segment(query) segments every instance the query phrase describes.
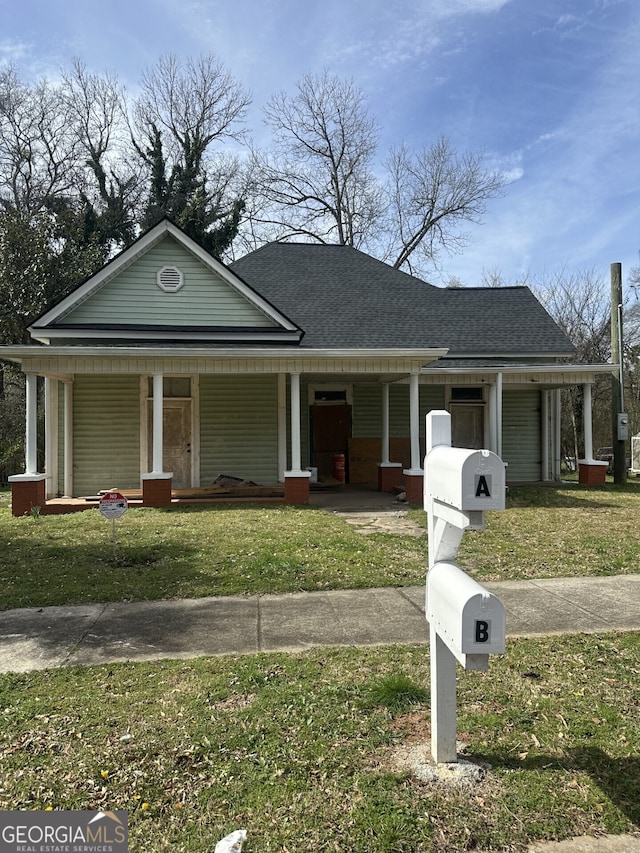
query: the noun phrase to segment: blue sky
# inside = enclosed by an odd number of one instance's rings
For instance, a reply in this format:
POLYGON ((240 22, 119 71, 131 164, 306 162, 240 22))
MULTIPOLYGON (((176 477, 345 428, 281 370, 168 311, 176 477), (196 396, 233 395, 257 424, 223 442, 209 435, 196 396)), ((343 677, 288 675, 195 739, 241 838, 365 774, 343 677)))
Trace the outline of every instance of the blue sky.
POLYGON ((499 270, 508 283, 527 273, 536 277, 560 269, 598 269, 608 278, 610 263, 623 262, 623 278, 640 260, 640 4, 635 0, 302 0, 105 0, 0 0, 0 61, 13 61, 24 78, 54 77, 78 55, 93 72, 115 71, 132 93, 143 71, 164 53, 195 56, 212 51, 253 96, 250 127, 262 134, 261 109, 271 95, 282 90, 291 92, 302 75, 328 69, 339 76, 351 78, 362 89, 382 128, 381 155, 395 142, 419 148, 445 133, 458 150, 482 151, 491 166, 503 170, 511 182, 502 198, 491 201, 482 225, 468 229, 473 240, 463 255, 443 258, 442 271, 430 280, 442 284, 453 275, 469 286, 480 283, 483 270, 499 270))

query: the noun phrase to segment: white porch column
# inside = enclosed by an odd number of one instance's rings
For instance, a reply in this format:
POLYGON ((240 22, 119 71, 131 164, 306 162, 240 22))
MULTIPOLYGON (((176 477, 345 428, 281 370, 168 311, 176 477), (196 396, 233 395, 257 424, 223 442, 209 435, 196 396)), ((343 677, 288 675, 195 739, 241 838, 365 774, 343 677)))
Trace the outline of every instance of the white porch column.
POLYGON ((496 377, 496 396, 495 400, 496 408, 496 412, 495 416, 496 420, 496 454, 502 459, 502 418, 503 396, 503 376, 501 372, 499 372, 496 377))
POLYGON ((286 374, 278 374, 277 396, 278 394, 277 405, 278 441, 278 476, 279 482, 283 482, 285 473, 287 466, 287 433, 286 410, 286 374))
POLYGON ((549 391, 543 391, 541 395, 541 480, 546 482, 552 479, 549 469, 549 440, 550 436, 549 423, 549 391))
POLYGON ((153 375, 153 444, 152 467, 152 473, 158 474, 163 472, 163 373, 157 373, 153 375))
POLYGON ((410 426, 411 448, 411 470, 416 473, 422 473, 422 468, 420 456, 419 427, 419 373, 412 373, 410 377, 410 426))
POLYGON ((583 386, 583 408, 584 430, 584 460, 587 462, 593 461, 592 417, 592 385, 586 382, 583 386))
POLYGON ((26 422, 25 453, 26 475, 32 475, 37 473, 37 375, 29 373, 26 376, 26 422))
POLYGON ((382 431, 381 460, 381 465, 388 465, 390 461, 390 431, 389 427, 390 407, 390 394, 389 383, 382 384, 382 431))
POLYGON ((57 381, 45 376, 45 471, 47 475, 46 496, 50 498, 56 495, 59 487, 58 478, 58 386, 57 381))
POLYGON ((290 414, 291 422, 290 426, 291 432, 291 472, 301 472, 301 442, 300 419, 300 375, 293 372, 290 377, 291 412, 290 414))
POLYGON ((553 392, 553 462, 553 468, 552 475, 554 480, 560 480, 561 475, 561 390, 560 387, 553 392))
POLYGON ((67 380, 64 384, 64 487, 65 495, 69 497, 73 497, 73 454, 74 450, 73 445, 73 382, 67 380))
POLYGON ((488 449, 497 454, 497 445, 498 441, 497 436, 497 428, 496 413, 497 405, 496 400, 497 396, 496 389, 496 385, 492 383, 489 387, 489 445, 488 449))

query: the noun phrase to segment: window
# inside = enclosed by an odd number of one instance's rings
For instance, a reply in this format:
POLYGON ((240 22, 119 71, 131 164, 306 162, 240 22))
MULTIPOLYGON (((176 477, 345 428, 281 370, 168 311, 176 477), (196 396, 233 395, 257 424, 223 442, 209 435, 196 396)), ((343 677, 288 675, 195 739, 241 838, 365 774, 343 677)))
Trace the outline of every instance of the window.
MULTIPOLYGON (((191 398, 191 381, 190 377, 175 377, 165 376, 163 379, 163 398, 191 398)), ((153 378, 149 376, 148 383, 148 397, 153 398, 153 378)))
POLYGON ((451 387, 451 402, 483 402, 483 387, 451 387))

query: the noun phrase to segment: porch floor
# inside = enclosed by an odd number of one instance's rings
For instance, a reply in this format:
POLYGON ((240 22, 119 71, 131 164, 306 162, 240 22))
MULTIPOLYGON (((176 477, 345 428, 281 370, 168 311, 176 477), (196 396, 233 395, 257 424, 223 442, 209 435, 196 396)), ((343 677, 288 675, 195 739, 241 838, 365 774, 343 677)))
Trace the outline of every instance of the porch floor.
MULTIPOLYGON (((398 508, 398 502, 394 500, 394 495, 378 491, 375 485, 311 485, 308 505, 326 509, 346 512, 364 510, 387 510, 393 507, 398 508)), ((284 484, 247 489, 247 495, 239 489, 215 490, 210 487, 203 487, 199 489, 173 489, 171 495, 171 506, 177 506, 231 503, 238 504, 247 503, 284 504, 284 484)), ((130 507, 142 506, 142 490, 113 489, 105 490, 100 494, 76 498, 64 497, 54 498, 47 501, 46 512, 50 514, 76 512, 97 508, 102 495, 108 491, 118 491, 127 498, 130 507)))

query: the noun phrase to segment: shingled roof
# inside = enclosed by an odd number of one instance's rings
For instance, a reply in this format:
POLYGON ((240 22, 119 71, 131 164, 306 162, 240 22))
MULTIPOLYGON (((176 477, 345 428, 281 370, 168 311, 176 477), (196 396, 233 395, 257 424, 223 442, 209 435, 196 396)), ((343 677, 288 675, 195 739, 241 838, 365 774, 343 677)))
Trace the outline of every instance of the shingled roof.
POLYGON ((271 243, 233 263, 230 269, 305 331, 301 346, 309 348, 392 348, 449 347, 449 358, 477 356, 493 358, 569 357, 574 353, 571 343, 527 287, 445 289, 432 286, 348 246, 289 243, 271 243))

